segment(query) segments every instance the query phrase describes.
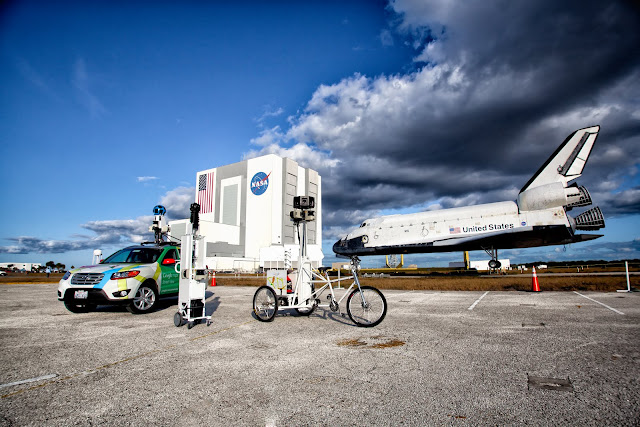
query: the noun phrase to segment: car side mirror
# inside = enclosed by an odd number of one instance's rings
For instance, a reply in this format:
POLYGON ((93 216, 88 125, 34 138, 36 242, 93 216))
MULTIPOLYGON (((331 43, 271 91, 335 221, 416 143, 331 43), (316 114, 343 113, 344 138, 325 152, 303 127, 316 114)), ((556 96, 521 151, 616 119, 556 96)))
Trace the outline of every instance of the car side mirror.
POLYGON ((172 265, 176 264, 176 260, 172 258, 166 258, 162 261, 162 265, 172 265))

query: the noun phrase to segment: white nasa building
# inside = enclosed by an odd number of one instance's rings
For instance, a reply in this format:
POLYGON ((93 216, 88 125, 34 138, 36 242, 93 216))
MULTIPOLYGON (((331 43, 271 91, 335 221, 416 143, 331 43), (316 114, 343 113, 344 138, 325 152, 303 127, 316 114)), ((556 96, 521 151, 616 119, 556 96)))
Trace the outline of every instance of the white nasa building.
MULTIPOLYGON (((298 234, 290 217, 294 196, 311 196, 315 198, 316 220, 307 224, 308 255, 314 268, 322 266, 322 226, 321 177, 315 170, 301 167, 296 161, 274 155, 268 155, 197 172, 194 202, 201 204, 199 234, 204 236, 205 243, 206 265, 214 270, 254 271, 260 268, 284 268, 289 258, 293 267, 297 266, 298 248, 298 234)), ((184 234, 189 219, 169 222, 171 236, 178 239, 184 234)))

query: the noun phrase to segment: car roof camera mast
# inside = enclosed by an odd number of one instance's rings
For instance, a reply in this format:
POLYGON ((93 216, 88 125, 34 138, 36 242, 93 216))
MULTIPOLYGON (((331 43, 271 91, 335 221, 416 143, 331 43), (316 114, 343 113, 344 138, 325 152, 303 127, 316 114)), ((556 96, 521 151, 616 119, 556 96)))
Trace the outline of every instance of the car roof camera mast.
POLYGON ((154 218, 152 225, 148 230, 154 233, 155 240, 155 244, 159 245, 164 242, 164 238, 167 234, 169 229, 164 217, 166 213, 166 208, 161 205, 156 205, 153 209, 154 218))

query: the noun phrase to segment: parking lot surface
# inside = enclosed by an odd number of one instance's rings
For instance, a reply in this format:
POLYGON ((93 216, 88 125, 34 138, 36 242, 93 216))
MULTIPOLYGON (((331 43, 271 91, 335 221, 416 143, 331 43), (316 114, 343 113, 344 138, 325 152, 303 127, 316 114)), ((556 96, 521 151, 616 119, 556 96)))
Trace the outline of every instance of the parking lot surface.
POLYGON ((571 425, 640 425, 640 294, 581 292, 470 292, 384 291, 389 307, 385 320, 375 328, 357 328, 348 317, 321 308, 307 318, 294 313, 278 314, 272 323, 258 322, 252 314, 253 287, 208 287, 207 312, 212 315, 212 324, 176 328, 173 323, 177 299, 167 300, 155 313, 134 316, 122 308, 102 307, 87 314, 71 314, 56 298, 56 284, 0 285, 0 425, 9 425, 253 425, 571 425))

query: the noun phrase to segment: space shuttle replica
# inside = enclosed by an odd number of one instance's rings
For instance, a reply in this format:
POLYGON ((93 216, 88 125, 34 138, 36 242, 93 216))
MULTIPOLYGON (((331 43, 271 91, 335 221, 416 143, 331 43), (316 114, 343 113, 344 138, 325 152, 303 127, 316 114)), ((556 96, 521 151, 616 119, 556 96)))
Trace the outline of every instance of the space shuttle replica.
POLYGON ((593 147, 599 130, 599 125, 574 131, 521 189, 516 201, 509 201, 410 214, 384 216, 365 220, 357 229, 333 244, 333 250, 337 255, 352 256, 442 252, 485 250, 491 256, 490 267, 499 268, 497 249, 506 249, 568 244, 595 239, 602 236, 598 234, 580 234, 576 232, 597 230, 605 226, 603 215, 598 206, 573 217, 566 213, 572 209, 592 205, 592 200, 586 188, 570 182, 580 177, 593 147))

